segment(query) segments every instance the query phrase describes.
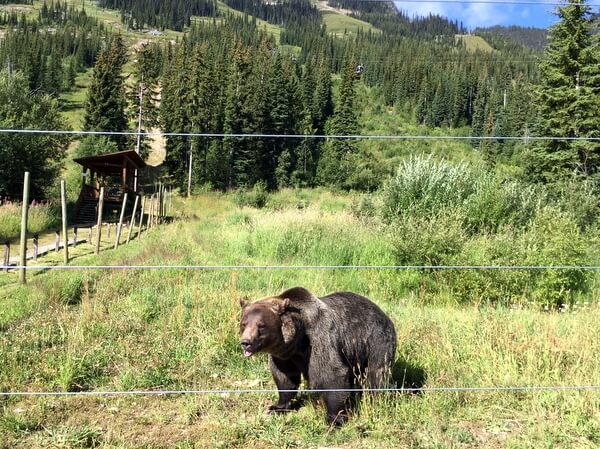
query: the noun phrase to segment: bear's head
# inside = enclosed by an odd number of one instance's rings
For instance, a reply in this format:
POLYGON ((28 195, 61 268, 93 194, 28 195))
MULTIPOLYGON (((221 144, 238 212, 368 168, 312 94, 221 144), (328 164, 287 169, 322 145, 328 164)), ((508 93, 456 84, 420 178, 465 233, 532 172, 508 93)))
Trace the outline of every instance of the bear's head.
POLYGON ((242 315, 240 325, 240 343, 245 356, 249 357, 260 351, 271 353, 275 352, 284 345, 288 343, 293 339, 295 331, 294 325, 290 318, 285 313, 289 304, 289 300, 284 298, 274 297, 264 299, 251 303, 243 299, 239 301, 242 309, 242 315))

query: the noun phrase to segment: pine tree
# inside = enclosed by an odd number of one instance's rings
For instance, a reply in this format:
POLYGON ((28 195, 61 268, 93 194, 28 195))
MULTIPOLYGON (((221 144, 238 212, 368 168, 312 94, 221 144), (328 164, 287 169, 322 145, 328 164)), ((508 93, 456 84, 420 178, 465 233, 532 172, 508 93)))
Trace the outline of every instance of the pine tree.
MULTIPOLYGON (((319 180, 322 184, 342 187, 346 186, 353 171, 356 167, 355 161, 358 150, 354 139, 344 138, 336 138, 325 142, 323 154, 319 162, 318 173, 319 180)), ((358 134, 358 119, 354 104, 355 98, 356 62, 351 57, 343 69, 340 87, 339 101, 335 106, 335 111, 329 122, 328 134, 345 136, 358 134)))
MULTIPOLYGON (((185 41, 176 47, 174 54, 169 48, 166 64, 166 69, 163 80, 163 86, 160 108, 160 116, 162 125, 165 132, 178 133, 186 133, 191 131, 191 121, 189 117, 190 91, 190 68, 185 41)), ((189 156, 191 149, 191 140, 186 136, 168 136, 166 143, 166 158, 165 162, 170 174, 178 185, 183 188, 187 183, 189 156)))
MULTIPOLYGON (((574 0, 570 0, 567 6, 558 8, 559 22, 550 29, 550 41, 540 65, 540 82, 536 92, 539 105, 539 115, 541 119, 537 129, 538 134, 545 136, 580 138, 600 136, 600 49, 598 35, 592 36, 590 32, 590 8, 574 0)), ((534 148, 526 171, 536 180, 546 182, 558 182, 574 176, 597 178, 600 159, 600 143, 592 141, 577 141, 552 140, 539 142, 534 148)))
MULTIPOLYGON (((84 120, 84 129, 98 131, 125 131, 127 127, 127 121, 125 113, 126 105, 124 82, 121 72, 126 59, 126 54, 124 45, 120 35, 117 35, 107 49, 99 54, 92 75, 92 80, 85 105, 84 120)), ((123 136, 111 136, 111 140, 115 141, 120 149, 124 149, 127 144, 127 139, 123 136)))
MULTIPOLYGON (((224 122, 224 133, 229 134, 247 133, 251 127, 251 112, 249 102, 253 95, 253 87, 249 83, 252 72, 250 51, 238 42, 233 53, 226 95, 224 122)), ((247 138, 227 137, 223 141, 223 151, 227 161, 226 186, 230 189, 241 186, 249 186, 252 182, 250 172, 255 166, 257 158, 251 140, 247 138)))

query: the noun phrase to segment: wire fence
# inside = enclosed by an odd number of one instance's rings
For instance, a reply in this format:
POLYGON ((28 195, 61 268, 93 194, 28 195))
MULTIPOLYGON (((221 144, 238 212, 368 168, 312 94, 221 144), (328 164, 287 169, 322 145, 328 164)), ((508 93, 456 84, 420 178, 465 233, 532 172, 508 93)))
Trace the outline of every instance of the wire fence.
POLYGON ((321 389, 286 389, 280 390, 273 388, 212 389, 168 390, 125 390, 103 391, 64 391, 60 392, 50 391, 12 392, 8 391, 0 392, 0 397, 55 396, 123 396, 135 395, 139 396, 196 395, 231 395, 254 394, 295 393, 303 394, 336 393, 409 393, 448 392, 523 392, 556 391, 600 391, 600 385, 554 385, 550 386, 527 385, 523 386, 473 386, 427 387, 371 388, 343 388, 321 389))
POLYGON ((318 270, 339 269, 359 270, 363 269, 388 270, 443 270, 582 270, 593 271, 600 270, 600 266, 590 265, 175 265, 135 265, 14 265, 4 266, 0 265, 0 269, 50 270, 54 269, 65 270, 81 270, 104 269, 124 270, 135 269, 148 269, 152 270, 163 269, 213 270, 229 269, 233 270, 272 269, 314 269, 318 270))
POLYGON ((534 141, 600 141, 600 137, 590 136, 591 137, 555 136, 465 136, 441 135, 399 135, 363 134, 341 135, 313 134, 280 134, 258 133, 218 133, 196 132, 173 132, 151 131, 102 131, 68 130, 22 129, 5 129, 0 129, 0 133, 29 134, 81 135, 132 136, 192 137, 209 138, 262 138, 275 139, 279 138, 288 139, 364 139, 387 140, 455 140, 464 141, 481 140, 534 141))

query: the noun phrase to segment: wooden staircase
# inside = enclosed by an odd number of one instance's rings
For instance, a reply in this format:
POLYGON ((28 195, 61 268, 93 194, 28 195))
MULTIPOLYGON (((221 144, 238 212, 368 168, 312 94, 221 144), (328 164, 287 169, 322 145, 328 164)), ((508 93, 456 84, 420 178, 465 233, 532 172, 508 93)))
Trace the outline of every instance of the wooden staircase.
POLYGON ((98 199, 94 198, 86 197, 81 197, 77 208, 75 212, 74 223, 77 224, 86 224, 95 223, 97 219, 98 199))

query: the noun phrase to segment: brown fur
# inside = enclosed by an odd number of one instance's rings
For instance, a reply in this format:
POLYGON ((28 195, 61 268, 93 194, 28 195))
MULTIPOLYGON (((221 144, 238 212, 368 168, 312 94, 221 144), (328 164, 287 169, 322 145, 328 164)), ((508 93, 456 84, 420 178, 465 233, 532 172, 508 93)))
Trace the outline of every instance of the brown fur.
MULTIPOLYGON (((287 411, 293 408, 293 402, 302 376, 307 380, 310 389, 345 389, 360 388, 364 380, 369 388, 383 387, 389 382, 396 349, 396 333, 392 322, 379 307, 365 297, 348 292, 338 292, 319 298, 302 287, 295 287, 273 297, 264 298, 253 303, 241 300, 242 316, 240 325, 241 343, 246 357, 262 351, 269 353, 269 365, 276 384, 280 392, 278 402, 268 409, 273 412, 287 411)), ((323 394, 326 404, 328 422, 337 425, 342 424, 346 417, 349 392, 327 392, 323 394)))

